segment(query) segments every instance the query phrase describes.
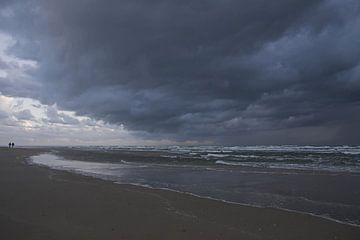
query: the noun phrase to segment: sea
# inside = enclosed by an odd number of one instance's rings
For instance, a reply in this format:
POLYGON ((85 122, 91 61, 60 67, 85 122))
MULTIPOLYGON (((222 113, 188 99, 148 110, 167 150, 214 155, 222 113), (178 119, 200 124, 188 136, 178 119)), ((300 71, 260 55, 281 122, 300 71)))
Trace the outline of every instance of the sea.
POLYGON ((64 147, 53 148, 46 153, 31 157, 28 163, 48 167, 54 169, 63 170, 110 181, 121 184, 131 184, 146 187, 180 192, 204 198, 208 198, 235 204, 265 208, 273 208, 313 215, 342 223, 360 227, 360 146, 301 146, 288 145, 284 146, 160 146, 110 146, 64 147))

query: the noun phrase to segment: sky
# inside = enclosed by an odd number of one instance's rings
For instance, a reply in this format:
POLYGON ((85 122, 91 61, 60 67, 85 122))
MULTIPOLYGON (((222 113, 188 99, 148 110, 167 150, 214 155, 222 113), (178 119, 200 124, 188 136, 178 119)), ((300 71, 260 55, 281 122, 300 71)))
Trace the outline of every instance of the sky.
POLYGON ((166 145, 170 144, 199 145, 267 145, 290 144, 315 145, 360 145, 360 0, 224 0, 220 1, 156 0, 152 1, 138 0, 77 0, 0 0, 0 142, 14 141, 21 145, 166 145))

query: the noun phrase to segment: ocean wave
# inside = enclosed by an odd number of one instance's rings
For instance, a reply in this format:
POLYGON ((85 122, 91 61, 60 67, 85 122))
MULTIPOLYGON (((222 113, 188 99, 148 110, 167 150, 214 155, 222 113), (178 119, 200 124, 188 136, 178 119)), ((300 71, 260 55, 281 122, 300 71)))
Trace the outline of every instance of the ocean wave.
POLYGON ((158 152, 160 161, 169 161, 169 164, 180 164, 188 162, 192 159, 192 164, 218 164, 238 166, 244 166, 307 170, 311 171, 318 170, 345 172, 359 172, 360 166, 360 146, 312 146, 290 145, 263 146, 258 145, 252 146, 107 146, 79 147, 82 149, 94 151, 107 152, 109 151, 114 152, 128 151, 141 152, 158 152))
POLYGON ((141 151, 162 151, 176 153, 208 153, 219 154, 236 152, 243 151, 278 152, 301 152, 324 153, 339 153, 356 155, 360 155, 360 146, 319 146, 285 145, 272 145, 268 146, 258 145, 248 146, 243 146, 96 146, 74 147, 72 148, 76 148, 92 150, 118 150, 141 151))

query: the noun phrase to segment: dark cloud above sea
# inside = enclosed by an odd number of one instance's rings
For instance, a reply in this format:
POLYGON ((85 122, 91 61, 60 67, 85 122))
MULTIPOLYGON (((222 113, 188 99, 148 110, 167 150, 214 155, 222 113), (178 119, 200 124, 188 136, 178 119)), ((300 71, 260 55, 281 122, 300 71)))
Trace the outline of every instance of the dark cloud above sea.
MULTIPOLYGON (((28 74, 24 77, 0 80, 0 90, 4 95, 35 98, 45 104, 52 105, 113 124, 120 124, 144 138, 169 139, 180 141, 208 141, 220 144, 360 144, 360 2, 356 0, 288 0, 268 1, 264 0, 184 1, 170 0, 140 1, 99 1, 94 0, 64 1, 23 0, 19 1, 0 1, 0 31, 12 36, 15 42, 7 52, 20 58, 37 61, 36 69, 19 66, 10 66, 0 59, 0 68, 21 69, 28 74)), ((65 122, 70 124, 77 120, 58 115, 48 108, 48 118, 55 122, 65 122)), ((22 112, 18 115, 25 118, 31 117, 27 112, 22 112)))

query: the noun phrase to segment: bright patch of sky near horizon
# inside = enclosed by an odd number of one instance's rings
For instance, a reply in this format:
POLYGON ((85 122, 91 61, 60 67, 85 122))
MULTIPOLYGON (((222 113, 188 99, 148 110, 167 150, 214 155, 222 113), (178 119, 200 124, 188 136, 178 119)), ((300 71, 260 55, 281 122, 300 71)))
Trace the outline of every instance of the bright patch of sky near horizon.
POLYGON ((56 105, 49 106, 42 104, 36 100, 28 98, 19 98, 9 97, 1 95, 0 97, 1 125, 0 130, 2 133, 0 138, 1 142, 14 141, 21 145, 53 145, 51 144, 67 145, 71 144, 79 145, 92 143, 103 144, 116 144, 129 137, 129 133, 125 130, 123 126, 119 126, 111 125, 82 116, 76 116, 72 111, 62 111, 58 109, 56 105))

